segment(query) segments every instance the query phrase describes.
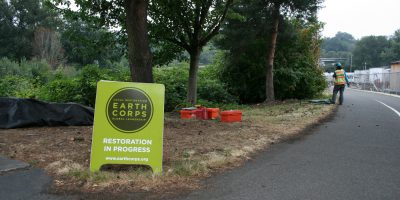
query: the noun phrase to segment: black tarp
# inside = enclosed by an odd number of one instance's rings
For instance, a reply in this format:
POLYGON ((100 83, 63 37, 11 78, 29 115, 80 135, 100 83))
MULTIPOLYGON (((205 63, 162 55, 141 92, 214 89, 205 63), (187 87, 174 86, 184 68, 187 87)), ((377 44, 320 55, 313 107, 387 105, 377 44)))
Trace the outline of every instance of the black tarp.
POLYGON ((0 129, 18 128, 22 127, 39 126, 64 126, 87 125, 93 125, 94 112, 93 108, 74 103, 48 103, 32 99, 9 98, 5 97, 0 97, 0 129))
POLYGON ((321 104, 333 104, 331 100, 329 99, 317 99, 315 100, 309 100, 310 103, 321 104))

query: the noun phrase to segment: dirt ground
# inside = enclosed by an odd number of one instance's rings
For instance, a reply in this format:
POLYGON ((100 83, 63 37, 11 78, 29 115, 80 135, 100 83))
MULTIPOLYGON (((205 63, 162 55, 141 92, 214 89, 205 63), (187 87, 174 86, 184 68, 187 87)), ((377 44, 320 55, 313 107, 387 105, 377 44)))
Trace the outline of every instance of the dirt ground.
POLYGON ((327 118, 333 111, 336 106, 328 105, 316 105, 298 101, 292 101, 268 105, 259 105, 243 108, 243 121, 238 123, 222 123, 218 120, 181 120, 177 113, 167 114, 165 119, 164 138, 163 175, 155 176, 145 168, 137 167, 123 168, 119 166, 94 174, 88 172, 90 158, 92 126, 72 127, 37 127, 16 129, 0 130, 0 154, 10 158, 24 161, 35 167, 43 168, 54 178, 51 193, 90 193, 94 194, 107 193, 120 193, 145 192, 155 194, 173 195, 180 191, 188 191, 201 188, 201 180, 218 172, 241 165, 255 153, 275 143, 307 133, 310 127, 327 118))

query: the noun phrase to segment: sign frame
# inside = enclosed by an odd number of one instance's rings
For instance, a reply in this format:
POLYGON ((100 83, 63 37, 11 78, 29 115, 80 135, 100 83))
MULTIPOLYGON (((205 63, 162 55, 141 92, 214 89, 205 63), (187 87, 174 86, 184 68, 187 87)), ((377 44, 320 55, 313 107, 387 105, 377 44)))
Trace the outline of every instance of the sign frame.
POLYGON ((97 84, 95 112, 92 139, 90 166, 90 171, 95 172, 100 170, 101 166, 108 164, 135 165, 146 165, 151 167, 154 173, 162 173, 163 147, 164 111, 165 87, 161 84, 127 82, 105 81, 101 80, 97 84))

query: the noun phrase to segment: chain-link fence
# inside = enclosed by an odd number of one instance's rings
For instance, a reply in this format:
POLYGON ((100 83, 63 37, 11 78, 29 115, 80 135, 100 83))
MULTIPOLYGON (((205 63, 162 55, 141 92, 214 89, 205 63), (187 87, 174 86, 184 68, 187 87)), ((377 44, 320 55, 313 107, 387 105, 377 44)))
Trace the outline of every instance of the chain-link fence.
MULTIPOLYGON (((373 91, 382 92, 400 95, 400 72, 371 73, 365 72, 360 73, 347 73, 351 87, 357 89, 373 91)), ((326 78, 328 82, 329 86, 333 86, 333 80, 332 74, 325 74, 326 78)))
POLYGON ((400 94, 400 72, 395 72, 389 73, 361 73, 357 74, 357 73, 353 74, 354 77, 351 83, 351 87, 354 88, 359 89, 366 90, 396 94, 400 94))

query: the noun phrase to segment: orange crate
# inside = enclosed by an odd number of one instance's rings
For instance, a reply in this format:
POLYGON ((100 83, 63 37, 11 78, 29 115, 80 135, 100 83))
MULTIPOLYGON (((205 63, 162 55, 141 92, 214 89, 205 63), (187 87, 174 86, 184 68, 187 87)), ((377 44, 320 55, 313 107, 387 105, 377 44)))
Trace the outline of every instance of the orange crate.
POLYGON ((181 119, 192 119, 194 116, 194 110, 180 110, 180 113, 181 119))
POLYGON ((219 116, 220 109, 218 108, 207 108, 208 118, 211 119, 217 119, 219 116))
POLYGON ((242 111, 238 110, 231 110, 229 111, 222 111, 221 114, 221 122, 229 122, 227 123, 234 122, 241 122, 242 120, 242 111))
POLYGON ((199 109, 193 111, 195 116, 196 116, 196 119, 207 120, 208 118, 207 109, 204 107, 200 108, 197 108, 199 109))

